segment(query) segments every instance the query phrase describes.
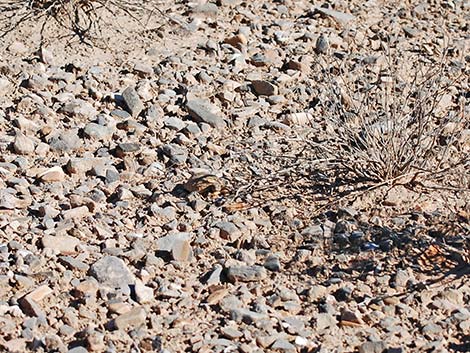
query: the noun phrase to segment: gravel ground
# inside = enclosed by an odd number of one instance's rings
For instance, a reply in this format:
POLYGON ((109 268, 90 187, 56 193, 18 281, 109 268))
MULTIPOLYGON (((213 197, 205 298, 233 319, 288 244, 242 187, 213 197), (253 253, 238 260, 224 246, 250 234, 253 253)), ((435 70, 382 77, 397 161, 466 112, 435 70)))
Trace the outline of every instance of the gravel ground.
MULTIPOLYGON (((0 348, 7 352, 395 352, 462 352, 470 350, 470 294, 468 253, 470 232, 470 127, 470 3, 466 1, 265 1, 219 0, 215 2, 162 1, 145 31, 126 17, 115 17, 103 29, 103 41, 90 45, 58 38, 63 28, 51 28, 41 49, 37 23, 25 23, 3 37, 0 55, 0 348), (344 106, 358 102, 366 113, 379 111, 380 99, 368 100, 363 92, 390 92, 379 97, 405 97, 395 79, 413 86, 412 75, 427 67, 436 68, 431 85, 423 84, 413 90, 439 96, 431 113, 437 117, 438 145, 432 145, 439 168, 425 170, 429 155, 418 173, 376 178, 376 167, 362 155, 351 152, 347 117, 338 117, 331 91, 344 106)), ((356 128, 387 134, 360 121, 356 128)))

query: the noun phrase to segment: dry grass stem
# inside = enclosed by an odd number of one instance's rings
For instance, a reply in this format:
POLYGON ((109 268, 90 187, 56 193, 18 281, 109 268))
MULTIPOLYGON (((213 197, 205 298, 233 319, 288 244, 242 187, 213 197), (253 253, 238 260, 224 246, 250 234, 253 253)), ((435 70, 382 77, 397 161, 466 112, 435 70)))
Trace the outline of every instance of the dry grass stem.
POLYGON ((0 0, 0 38, 13 31, 24 23, 34 22, 40 25, 42 40, 46 27, 50 25, 57 25, 61 32, 60 37, 77 37, 81 41, 89 44, 101 38, 102 28, 109 23, 107 19, 123 14, 145 27, 149 18, 157 12, 162 14, 158 7, 159 1, 111 0, 54 0, 50 1, 40 0, 0 0))
POLYGON ((322 149, 327 156, 336 160, 336 166, 342 169, 344 173, 366 180, 378 182, 388 181, 409 173, 430 174, 454 164, 462 164, 462 160, 468 160, 468 156, 462 152, 460 131, 469 126, 469 118, 465 117, 463 108, 453 102, 456 98, 454 84, 461 76, 463 72, 451 71, 444 57, 440 63, 414 62, 415 71, 412 77, 406 76, 405 63, 401 63, 399 59, 387 57, 380 72, 369 72, 366 65, 358 65, 357 72, 346 72, 341 66, 337 69, 338 75, 332 74, 332 66, 324 67, 323 71, 326 75, 325 82, 323 112, 326 120, 327 142, 322 149))

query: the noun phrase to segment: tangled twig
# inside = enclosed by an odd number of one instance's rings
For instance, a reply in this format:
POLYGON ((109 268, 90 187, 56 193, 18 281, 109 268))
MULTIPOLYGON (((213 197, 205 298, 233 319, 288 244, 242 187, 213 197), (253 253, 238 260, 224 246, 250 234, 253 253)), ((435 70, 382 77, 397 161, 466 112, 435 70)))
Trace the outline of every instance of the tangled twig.
POLYGON ((90 44, 101 37, 103 25, 107 24, 106 18, 110 16, 114 18, 118 13, 122 13, 140 25, 145 27, 151 17, 157 12, 161 15, 164 15, 158 7, 158 1, 116 0, 5 0, 0 0, 0 38, 17 29, 21 24, 33 21, 40 25, 41 43, 44 38, 44 33, 47 26, 54 23, 64 31, 63 36, 77 37, 82 42, 90 44))

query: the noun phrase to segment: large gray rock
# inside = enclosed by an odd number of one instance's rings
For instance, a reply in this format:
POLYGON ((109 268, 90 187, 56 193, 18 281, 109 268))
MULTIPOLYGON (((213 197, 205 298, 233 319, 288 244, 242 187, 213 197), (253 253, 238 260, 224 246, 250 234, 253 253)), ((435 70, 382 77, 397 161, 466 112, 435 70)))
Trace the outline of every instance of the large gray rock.
POLYGON ((134 277, 124 262, 124 261, 117 257, 113 256, 106 256, 94 263, 91 267, 91 275, 97 279, 100 283, 110 287, 116 288, 135 283, 135 279, 134 277))
POLYGON ((385 351, 386 349, 386 344, 382 341, 378 341, 374 342, 366 342, 362 344, 359 348, 359 353, 381 353, 385 351))
POLYGON ((4 78, 0 77, 0 95, 5 96, 8 94, 13 86, 10 82, 10 81, 4 78))
POLYGON ((26 155, 34 153, 35 146, 33 140, 24 135, 22 132, 18 131, 16 134, 15 139, 13 143, 13 148, 14 150, 17 154, 26 155))
POLYGON ((43 247, 52 249, 58 253, 63 254, 71 254, 76 253, 76 247, 80 244, 80 240, 74 237, 67 235, 58 235, 54 236, 50 235, 45 235, 41 240, 43 247))
POLYGON ((340 23, 340 24, 345 25, 349 22, 355 20, 355 16, 350 14, 334 10, 329 8, 318 6, 316 6, 314 10, 322 14, 333 18, 340 23))
POLYGON ((316 328, 318 331, 322 331, 332 327, 336 327, 337 323, 336 317, 328 313, 320 313, 316 315, 316 328))
POLYGON ((123 330, 129 328, 137 328, 143 325, 146 320, 147 314, 144 308, 139 306, 132 309, 124 313, 119 316, 114 320, 114 324, 115 328, 119 330, 123 330))
POLYGON ((192 256, 192 251, 190 243, 190 234, 181 232, 168 235, 158 239, 157 242, 158 249, 161 251, 165 251, 171 253, 173 260, 180 261, 187 261, 191 260, 192 256))
POLYGON ((188 241, 192 238, 191 237, 190 233, 180 232, 179 232, 162 237, 157 240, 157 244, 158 250, 163 251, 171 251, 175 243, 182 241, 188 241))
POLYGON ((91 138, 97 139, 100 140, 104 140, 106 141, 111 139, 115 130, 113 127, 106 126, 95 123, 90 123, 85 126, 84 131, 85 135, 91 138))
POLYGON ((264 264, 264 267, 269 270, 275 272, 279 272, 281 269, 281 265, 280 260, 278 256, 272 254, 267 257, 264 264))
POLYGON ((255 312, 245 308, 236 308, 230 311, 231 319, 235 321, 240 322, 255 323, 259 321, 268 319, 270 317, 269 316, 263 313, 261 313, 255 312))
POLYGON ((286 340, 282 339, 279 339, 275 341, 271 347, 272 350, 283 352, 297 352, 296 347, 292 344, 286 340))
POLYGON ((82 146, 82 142, 80 138, 76 129, 66 131, 58 131, 54 133, 48 140, 50 147, 54 150, 60 152, 71 152, 81 147, 82 146))
POLYGON ((72 157, 68 162, 66 166, 67 173, 68 172, 72 174, 84 174, 100 164, 104 164, 103 160, 101 158, 89 157, 72 157))
POLYGON ((189 99, 186 104, 186 107, 190 115, 194 120, 198 122, 202 122, 206 123, 215 128, 222 129, 226 127, 226 121, 219 115, 214 113, 214 107, 207 101, 200 99, 189 99))
POLYGON ((234 224, 230 222, 223 221, 216 223, 216 227, 220 230, 220 234, 223 239, 227 239, 231 241, 235 241, 236 240, 241 236, 241 232, 239 228, 234 224))
POLYGON ((128 112, 134 117, 138 116, 142 111, 144 108, 144 106, 138 94, 134 88, 132 87, 128 87, 123 91, 122 96, 122 98, 125 104, 125 106, 128 112))
POLYGON ((31 204, 31 200, 27 199, 21 199, 16 197, 16 196, 9 192, 5 190, 0 190, 0 209, 9 209, 11 210, 16 208, 21 209, 28 207, 31 204))
POLYGON ((171 143, 163 146, 162 147, 162 152, 170 159, 170 163, 173 165, 180 165, 185 163, 188 158, 188 153, 187 149, 183 147, 173 143, 171 143))
POLYGON ((196 6, 192 9, 192 12, 198 14, 202 14, 210 16, 216 16, 218 12, 218 7, 216 4, 212 3, 204 3, 196 6))
POLYGON ((228 267, 226 273, 229 280, 234 282, 239 281, 246 282, 255 281, 259 281, 264 279, 268 276, 265 268, 261 266, 255 266, 232 266, 228 267))
POLYGON ((164 120, 164 125, 169 128, 173 130, 179 131, 185 128, 186 127, 186 123, 182 120, 176 117, 169 117, 164 120))
POLYGON ((95 117, 98 113, 96 109, 88 102, 81 99, 75 99, 67 103, 62 107, 62 112, 71 116, 81 117, 89 119, 95 117))

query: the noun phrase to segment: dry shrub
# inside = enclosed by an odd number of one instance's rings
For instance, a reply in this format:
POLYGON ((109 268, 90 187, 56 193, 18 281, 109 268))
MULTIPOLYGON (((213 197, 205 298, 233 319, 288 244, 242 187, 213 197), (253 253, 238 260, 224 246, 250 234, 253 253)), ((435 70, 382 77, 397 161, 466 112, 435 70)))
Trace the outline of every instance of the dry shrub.
POLYGON ((21 24, 28 23, 39 24, 42 38, 46 28, 51 25, 56 25, 61 32, 60 37, 71 37, 76 36, 81 41, 89 44, 101 38, 102 29, 110 23, 110 19, 122 14, 142 25, 157 12, 161 13, 158 7, 159 1, 113 0, 0 0, 0 38, 17 29, 21 24))
POLYGON ((330 162, 329 166, 337 175, 358 180, 377 182, 386 182, 407 176, 410 181, 422 176, 434 177, 461 166, 469 166, 469 143, 467 134, 469 130, 468 103, 469 97, 464 96, 468 90, 468 82, 463 81, 468 74, 464 68, 447 61, 445 53, 439 62, 426 61, 421 57, 403 60, 400 55, 378 57, 382 64, 371 65, 358 60, 348 66, 344 62, 340 64, 335 63, 322 66, 321 93, 319 108, 326 121, 326 137, 323 143, 315 145, 330 162))

